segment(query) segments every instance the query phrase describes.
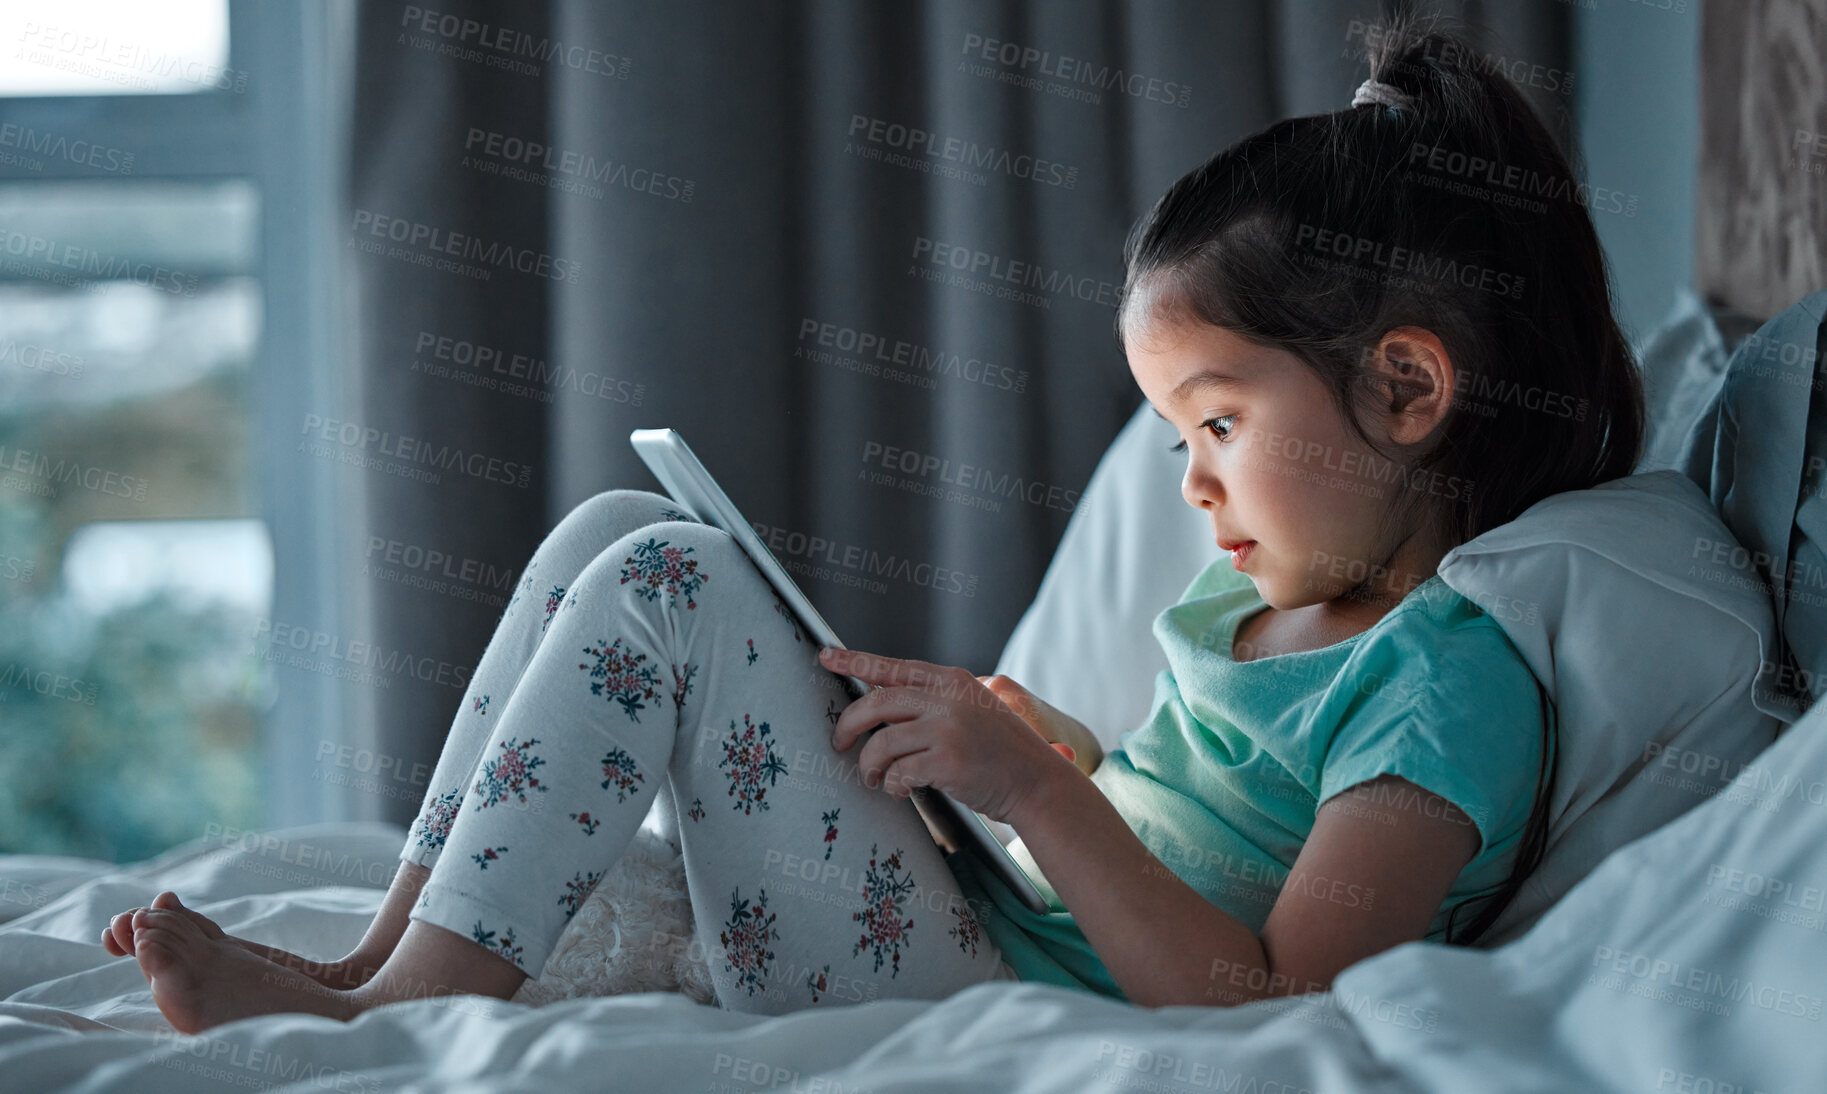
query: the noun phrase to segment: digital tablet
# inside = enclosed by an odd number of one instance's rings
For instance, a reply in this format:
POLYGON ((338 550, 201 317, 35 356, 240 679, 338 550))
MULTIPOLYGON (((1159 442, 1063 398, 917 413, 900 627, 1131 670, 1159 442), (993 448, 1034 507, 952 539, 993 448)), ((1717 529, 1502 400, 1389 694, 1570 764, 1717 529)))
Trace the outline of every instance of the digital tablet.
MULTIPOLYGON (((825 646, 847 649, 675 430, 664 428, 633 430, 631 445, 674 501, 700 521, 731 534, 777 594, 816 641, 825 646)), ((1050 910, 1043 896, 978 814, 938 790, 919 786, 909 796, 938 845, 947 852, 964 849, 978 856, 1031 911, 1044 914, 1050 910)), ((841 679, 854 700, 872 687, 853 676, 833 673, 841 679)))

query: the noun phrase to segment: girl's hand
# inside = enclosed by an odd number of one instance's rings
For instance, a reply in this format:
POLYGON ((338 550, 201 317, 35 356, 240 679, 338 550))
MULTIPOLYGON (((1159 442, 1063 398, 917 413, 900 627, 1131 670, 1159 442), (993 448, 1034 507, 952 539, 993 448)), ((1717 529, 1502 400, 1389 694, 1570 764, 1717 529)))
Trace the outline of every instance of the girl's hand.
POLYGON ((857 757, 865 784, 904 799, 917 787, 930 786, 992 820, 1013 824, 1036 785, 1066 769, 1066 759, 966 669, 845 650, 822 649, 820 663, 829 670, 879 686, 847 705, 833 731, 833 748, 846 753, 863 733, 888 722, 870 737, 857 757))
POLYGON ((1095 771, 1103 759, 1103 750, 1095 735, 1081 722, 1053 707, 1014 680, 1001 674, 977 678, 1008 707, 1087 775, 1095 771))

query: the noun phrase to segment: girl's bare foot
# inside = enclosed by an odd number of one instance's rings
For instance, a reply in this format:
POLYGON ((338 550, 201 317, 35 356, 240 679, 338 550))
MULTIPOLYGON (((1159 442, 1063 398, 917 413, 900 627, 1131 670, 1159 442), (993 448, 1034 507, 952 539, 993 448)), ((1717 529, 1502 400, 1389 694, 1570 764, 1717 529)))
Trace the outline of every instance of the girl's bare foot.
MULTIPOLYGON (((375 973, 374 965, 352 957, 329 963, 309 960, 281 949, 227 935, 213 920, 183 905, 173 892, 165 891, 154 898, 150 909, 174 912, 189 919, 210 941, 226 941, 240 946, 254 955, 300 973, 325 986, 345 991, 362 985, 375 973)), ((102 945, 107 952, 115 956, 136 956, 133 925, 136 914, 147 909, 134 908, 114 916, 102 935, 102 945)))
POLYGON ((217 929, 212 936, 188 909, 155 907, 136 911, 132 916, 134 953, 151 986, 154 1001, 172 1026, 183 1033, 195 1033, 244 1017, 283 1012, 315 1013, 348 1021, 358 1011, 347 992, 330 989, 292 969, 285 968, 255 954, 217 929))

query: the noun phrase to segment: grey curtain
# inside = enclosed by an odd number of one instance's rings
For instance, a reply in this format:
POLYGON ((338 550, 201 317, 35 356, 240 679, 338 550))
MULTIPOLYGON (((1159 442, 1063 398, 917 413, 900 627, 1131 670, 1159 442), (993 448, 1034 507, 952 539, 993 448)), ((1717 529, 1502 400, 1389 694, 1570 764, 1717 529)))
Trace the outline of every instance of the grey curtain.
MULTIPOLYGON (((1111 329, 1122 241, 1130 224, 1172 180, 1222 146, 1281 117, 1341 108, 1364 75, 1360 51, 1382 16, 1377 0, 1181 0, 1153 3, 542 2, 440 4, 431 24, 392 3, 359 11, 345 260, 358 392, 347 419, 392 440, 395 468, 355 476, 363 572, 350 582, 354 634, 418 669, 351 685, 349 740, 400 771, 427 770, 521 567, 551 525, 592 493, 618 487, 658 489, 627 443, 632 428, 675 426, 772 543, 849 646, 988 671, 1037 586, 1097 459, 1140 400, 1111 329)), ((1566 69, 1567 4, 1446 4, 1486 35, 1490 52, 1566 69)), ((409 820, 418 794, 388 793, 352 801, 355 814, 409 820)), ((1539 91, 1536 101, 1564 125, 1565 102, 1539 91)))

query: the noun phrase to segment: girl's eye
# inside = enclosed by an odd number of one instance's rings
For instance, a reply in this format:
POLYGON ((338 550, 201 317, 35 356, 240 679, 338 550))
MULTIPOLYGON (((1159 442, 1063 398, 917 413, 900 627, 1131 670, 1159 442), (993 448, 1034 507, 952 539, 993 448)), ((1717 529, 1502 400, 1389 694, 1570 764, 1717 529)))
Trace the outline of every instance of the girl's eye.
MULTIPOLYGON (((1221 443, 1230 436, 1235 427, 1234 422, 1237 415, 1233 414, 1207 420, 1201 423, 1202 428, 1209 427, 1222 422, 1222 431, 1217 433, 1217 438, 1221 443)), ((1170 451, 1175 452, 1185 451, 1187 443, 1183 440, 1170 447, 1170 451)))

